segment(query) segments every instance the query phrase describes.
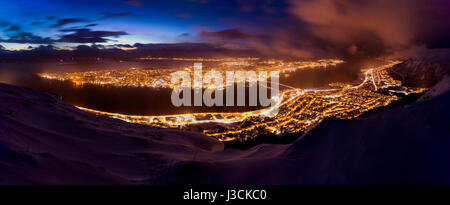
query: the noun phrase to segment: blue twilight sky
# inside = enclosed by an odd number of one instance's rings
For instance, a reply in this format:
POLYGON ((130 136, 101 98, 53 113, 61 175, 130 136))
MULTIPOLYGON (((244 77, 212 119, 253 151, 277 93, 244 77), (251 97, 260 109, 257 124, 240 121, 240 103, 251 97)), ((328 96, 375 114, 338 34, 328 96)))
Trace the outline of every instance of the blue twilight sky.
POLYGON ((370 56, 387 55, 430 47, 435 48, 450 47, 450 0, 289 0, 56 0, 0 0, 0 50, 31 50, 44 47, 55 49, 72 49, 82 45, 98 48, 135 49, 158 44, 160 49, 167 49, 167 44, 189 47, 194 43, 201 43, 228 50, 238 51, 251 50, 267 55, 277 55, 303 57, 347 55, 370 56))
POLYGON ((207 32, 216 32, 231 29, 225 36, 242 35, 241 30, 247 30, 253 33, 263 33, 265 26, 277 23, 273 20, 287 15, 284 8, 286 4, 281 1, 266 0, 262 1, 230 0, 221 1, 217 0, 155 0, 147 1, 139 0, 135 1, 119 0, 78 0, 74 1, 38 0, 0 0, 0 44, 9 49, 25 49, 50 43, 61 48, 67 48, 82 44, 89 44, 93 43, 107 45, 119 44, 152 43, 207 42, 207 32))

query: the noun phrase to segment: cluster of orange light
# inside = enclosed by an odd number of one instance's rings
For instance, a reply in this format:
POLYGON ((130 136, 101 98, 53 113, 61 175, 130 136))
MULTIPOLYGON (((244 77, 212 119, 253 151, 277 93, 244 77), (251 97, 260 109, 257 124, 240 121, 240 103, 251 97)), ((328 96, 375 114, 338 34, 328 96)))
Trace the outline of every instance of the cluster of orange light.
MULTIPOLYGON (((187 71, 191 76, 192 80, 194 76, 194 70, 191 65, 190 67, 172 68, 164 68, 138 69, 134 68, 122 70, 106 70, 82 72, 48 73, 39 73, 38 76, 47 79, 63 81, 69 81, 78 86, 86 84, 121 87, 141 87, 164 88, 174 88, 180 84, 172 83, 172 73, 182 70, 187 71)), ((218 59, 224 62, 215 66, 204 66, 202 74, 206 75, 211 71, 217 71, 224 74, 224 71, 228 71, 251 70, 256 72, 261 71, 278 71, 282 73, 292 72, 298 69, 314 68, 330 66, 334 66, 343 62, 342 60, 330 59, 311 61, 291 61, 275 60, 259 61, 256 59, 251 59, 251 62, 248 58, 240 59, 218 59)), ((242 81, 255 82, 259 80, 267 80, 256 77, 248 79, 243 76, 235 76, 235 83, 242 81)), ((205 88, 215 88, 212 82, 201 85, 205 88)), ((190 59, 199 61, 218 60, 216 59, 190 59)), ((265 77, 270 78, 270 74, 265 77)), ((222 86, 230 86, 226 84, 222 86)))
POLYGON ((401 85, 401 82, 391 78, 388 73, 388 69, 400 62, 392 61, 384 65, 379 67, 367 69, 363 72, 364 78, 360 84, 356 85, 342 84, 336 83, 329 89, 289 89, 282 92, 277 99, 277 104, 271 107, 255 111, 232 113, 196 113, 175 115, 155 116, 135 116, 104 112, 81 107, 77 107, 83 110, 94 113, 124 120, 128 122, 164 127, 185 129, 189 129, 193 126, 201 126, 207 122, 210 126, 212 122, 217 126, 213 129, 205 130, 204 134, 215 137, 220 140, 225 141, 233 140, 237 139, 242 140, 253 138, 259 135, 269 133, 276 134, 280 134, 304 132, 316 125, 326 117, 334 117, 346 119, 355 118, 372 109, 388 105, 392 102, 400 99, 398 93, 406 95, 413 93, 420 93, 426 89, 410 88, 401 85), (261 114, 269 112, 274 109, 280 110, 275 116, 267 117, 261 114))
POLYGON ((142 58, 137 58, 140 60, 161 60, 180 61, 185 61, 204 62, 224 62, 243 61, 254 61, 261 60, 258 58, 254 58, 250 57, 246 58, 176 58, 158 57, 144 57, 142 58))

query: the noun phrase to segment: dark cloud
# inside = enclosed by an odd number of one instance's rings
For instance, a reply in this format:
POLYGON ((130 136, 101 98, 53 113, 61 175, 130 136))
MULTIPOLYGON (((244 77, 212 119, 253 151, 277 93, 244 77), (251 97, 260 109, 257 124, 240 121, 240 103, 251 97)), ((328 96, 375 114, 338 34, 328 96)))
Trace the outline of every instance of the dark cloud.
POLYGON ((140 1, 125 1, 124 3, 128 5, 139 7, 140 7, 144 4, 140 1))
POLYGON ((97 19, 98 21, 107 19, 116 18, 120 18, 129 17, 133 16, 133 14, 125 12, 122 12, 118 13, 103 13, 103 16, 97 19))
POLYGON ((3 27, 9 26, 11 24, 8 22, 0 22, 0 26, 3 27))
POLYGON ((86 27, 93 27, 99 25, 94 23, 92 24, 88 24, 84 26, 86 27))
MULTIPOLYGON (((399 0, 395 1, 387 0, 357 1, 351 0, 307 0, 300 2, 296 1, 292 1, 291 14, 301 21, 306 23, 306 27, 313 36, 330 46, 347 48, 348 53, 367 55, 382 55, 396 50, 407 49, 412 46, 422 45, 429 45, 430 34, 439 34, 448 33, 450 24, 448 21, 450 9, 450 2, 443 0, 432 0, 428 1, 416 0, 399 0)), ((441 36, 437 39, 447 38, 449 36, 441 36)))
POLYGON ((222 50, 222 48, 218 47, 216 46, 218 45, 203 43, 183 43, 161 44, 149 44, 135 43, 133 46, 138 50, 142 51, 146 51, 155 55, 159 55, 158 52, 161 52, 165 54, 170 53, 179 55, 184 53, 187 52, 191 52, 193 53, 207 51, 222 50))
POLYGON ((4 50, 6 48, 4 46, 0 45, 0 50, 4 50))
POLYGON ((122 48, 136 48, 134 46, 127 44, 114 44, 113 47, 122 48))
POLYGON ((16 25, 12 25, 7 29, 4 31, 11 31, 15 32, 16 31, 20 31, 21 30, 20 26, 16 25))
POLYGON ((129 17, 134 16, 130 13, 122 12, 121 13, 117 13, 107 14, 98 20, 101 20, 111 18, 129 17))
MULTIPOLYGON (((265 34, 264 35, 258 34, 251 34, 235 28, 236 29, 227 29, 213 32, 207 31, 203 31, 199 33, 199 36, 208 39, 210 42, 232 50, 255 50, 260 53, 264 53, 266 48, 270 50, 271 45, 265 46, 260 46, 271 40, 272 37, 265 34)), ((271 52, 266 52, 266 54, 271 54, 271 52)))
POLYGON ((404 1, 400 0, 395 2, 387 0, 364 1, 359 3, 347 0, 343 1, 319 0, 317 1, 305 1, 301 3, 293 1, 292 14, 308 24, 308 28, 312 33, 320 38, 337 43, 350 43, 362 33, 371 33, 378 38, 385 44, 389 46, 398 46, 407 45, 413 37, 413 26, 409 21, 413 16, 411 6, 412 0, 404 1))
POLYGON ((178 13, 180 14, 175 14, 176 17, 181 18, 193 18, 194 17, 193 14, 189 13, 178 13))
POLYGON ((34 26, 35 25, 40 25, 44 23, 39 21, 35 21, 31 23, 32 24, 29 24, 34 26))
POLYGON ((75 23, 84 22, 84 20, 83 19, 73 18, 61 18, 63 19, 59 19, 57 23, 51 26, 51 27, 56 28, 61 27, 65 25, 75 23))
POLYGON ((183 33, 179 35, 181 37, 185 37, 190 36, 190 33, 183 33))
POLYGON ((278 1, 251 1, 238 1, 241 9, 250 12, 266 17, 253 22, 240 19, 233 21, 233 25, 238 25, 246 30, 236 29, 229 29, 218 31, 204 31, 199 33, 199 37, 209 39, 211 43, 222 45, 246 47, 273 57, 277 55, 308 58, 315 57, 375 57, 388 55, 406 50, 417 50, 422 47, 450 47, 450 39, 450 0, 432 0, 428 1, 418 0, 360 0, 286 0, 284 5, 278 1), (279 14, 280 8, 284 9, 283 14, 279 14), (275 17, 271 10, 275 11, 275 17))
POLYGON ((139 43, 135 43, 133 46, 140 49, 155 50, 165 50, 163 49, 172 50, 188 50, 192 49, 193 50, 209 49, 213 49, 217 46, 211 44, 201 43, 175 43, 169 44, 171 43, 163 44, 155 44, 151 43, 147 44, 139 43))
POLYGON ((262 12, 268 14, 274 14, 278 13, 280 9, 280 5, 279 5, 281 1, 267 0, 236 0, 239 5, 239 10, 243 12, 262 12))
POLYGON ((205 31, 200 32, 199 35, 203 37, 209 37, 228 40, 242 39, 246 39, 256 37, 253 35, 251 35, 243 32, 239 29, 227 29, 225 30, 217 31, 213 32, 205 31))
POLYGON ((15 62, 36 61, 55 61, 61 59, 81 61, 95 60, 98 56, 103 59, 124 60, 135 60, 138 58, 151 56, 164 57, 196 57, 200 56, 205 57, 243 57, 254 56, 259 55, 251 51, 241 50, 238 51, 220 47, 216 45, 204 43, 175 43, 173 44, 136 44, 132 45, 122 44, 118 44, 111 46, 94 44, 90 46, 86 45, 81 45, 68 50, 58 49, 51 45, 35 47, 29 50, 9 51, 0 55, 0 61, 11 61, 15 62), (126 50, 122 48, 132 48, 126 50))
POLYGON ((52 45, 40 45, 40 46, 33 48, 33 51, 39 52, 42 51, 40 52, 49 51, 57 51, 55 47, 52 45))
POLYGON ((19 32, 15 34, 10 36, 9 35, 9 39, 0 39, 0 42, 11 43, 18 43, 37 44, 51 44, 55 41, 49 38, 44 38, 33 34, 29 32, 19 32))
POLYGON ((46 37, 45 38, 40 36, 35 35, 29 32, 19 32, 9 35, 9 39, 0 39, 0 42, 11 43, 36 44, 43 44, 66 43, 104 43, 112 40, 107 37, 119 37, 124 35, 128 35, 128 33, 121 31, 111 31, 93 30, 85 28, 73 28, 69 29, 61 29, 62 34, 58 39, 54 39, 46 37))
POLYGON ((93 31, 89 29, 84 28, 82 29, 63 29, 59 31, 66 33, 71 33, 69 34, 65 34, 61 36, 59 40, 57 40, 58 42, 75 43, 102 43, 110 41, 107 37, 119 37, 124 35, 128 35, 129 34, 123 31, 93 31))
POLYGON ((219 45, 207 43, 183 43, 161 44, 145 44, 137 43, 133 45, 136 49, 129 51, 134 56, 139 56, 143 57, 148 56, 173 57, 200 57, 198 56, 207 57, 213 57, 236 56, 247 56, 245 57, 260 55, 252 50, 237 50, 224 47, 219 45))

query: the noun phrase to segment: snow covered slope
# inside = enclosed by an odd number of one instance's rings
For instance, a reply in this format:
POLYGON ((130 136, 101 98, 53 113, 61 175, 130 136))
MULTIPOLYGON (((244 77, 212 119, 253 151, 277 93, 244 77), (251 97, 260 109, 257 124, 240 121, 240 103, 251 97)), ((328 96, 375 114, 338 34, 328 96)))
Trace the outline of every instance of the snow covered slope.
POLYGON ((402 81, 406 86, 419 87, 430 87, 434 85, 440 81, 445 74, 450 74, 450 49, 432 49, 425 52, 414 58, 407 60, 404 62, 393 67, 391 73, 393 77, 402 81))
POLYGON ((198 134, 131 124, 116 120, 83 112, 63 103, 53 95, 8 85, 0 84, 0 184, 450 184, 450 129, 448 125, 450 114, 448 107, 450 100, 450 92, 430 100, 388 110, 352 120, 327 119, 308 133, 292 144, 286 145, 263 144, 244 151, 229 149, 223 151, 223 144, 212 138, 198 134))

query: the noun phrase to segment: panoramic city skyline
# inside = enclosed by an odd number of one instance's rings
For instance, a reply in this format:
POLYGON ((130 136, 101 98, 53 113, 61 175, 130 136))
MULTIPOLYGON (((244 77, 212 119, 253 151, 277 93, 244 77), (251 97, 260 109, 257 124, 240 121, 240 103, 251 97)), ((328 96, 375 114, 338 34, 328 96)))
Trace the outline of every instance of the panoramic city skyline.
POLYGON ((367 194, 367 199, 398 195, 404 200, 447 189, 430 185, 450 185, 450 108, 450 0, 21 0, 0 0, 0 185, 27 185, 1 188, 0 195, 14 196, 14 200, 66 194, 67 199, 78 198, 87 193, 107 199, 123 197, 128 201, 136 199, 171 202, 275 202, 287 199, 301 203, 309 196, 313 201, 341 198, 346 200, 367 194), (28 185, 139 185, 135 186, 40 186, 32 187, 28 185), (359 185, 377 185, 360 189, 359 185))

